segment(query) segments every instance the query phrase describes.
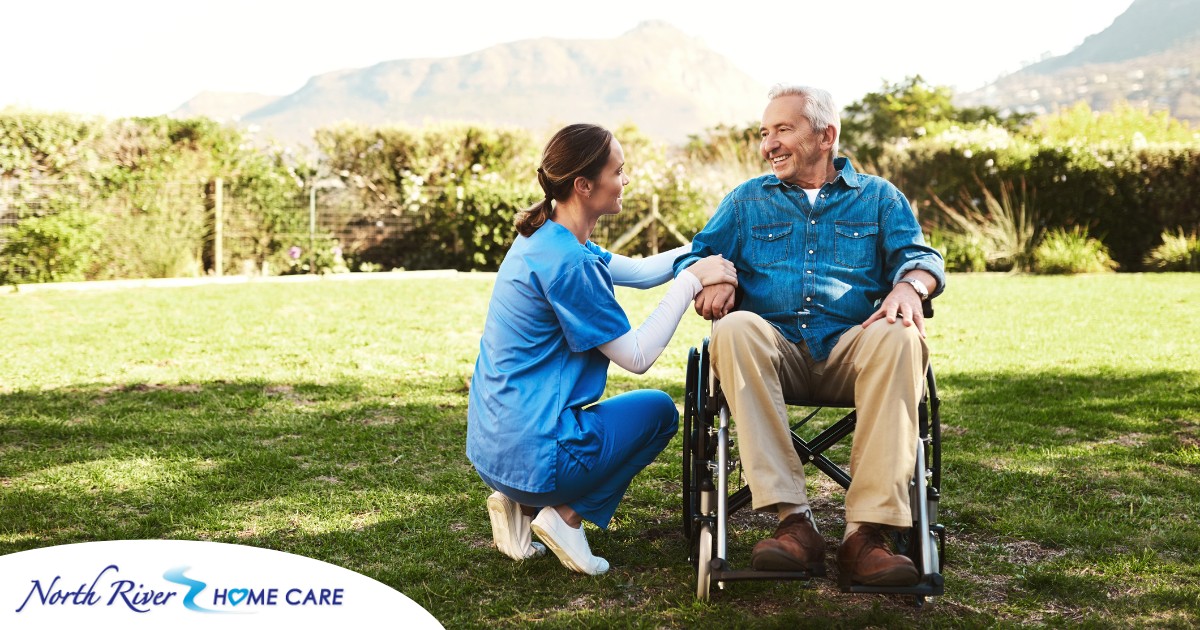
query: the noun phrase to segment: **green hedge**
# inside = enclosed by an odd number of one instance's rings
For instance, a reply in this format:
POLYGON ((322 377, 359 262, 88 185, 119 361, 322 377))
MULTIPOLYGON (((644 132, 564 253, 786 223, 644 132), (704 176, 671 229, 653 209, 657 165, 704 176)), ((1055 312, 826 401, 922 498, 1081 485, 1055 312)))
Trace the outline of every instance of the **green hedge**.
POLYGON ((935 197, 952 204, 962 201, 964 195, 972 200, 982 198, 980 184, 997 191, 1002 183, 1024 181, 1036 220, 1042 229, 1081 227, 1103 242, 1124 271, 1143 270, 1145 255, 1160 243, 1163 231, 1181 228, 1191 231, 1200 226, 1200 143, 1102 143, 1095 145, 1072 143, 1055 145, 1018 136, 996 127, 983 126, 969 129, 952 127, 936 134, 893 146, 880 162, 881 173, 893 181, 913 200, 925 223, 937 222, 935 197))
MULTIPOLYGON (((369 127, 348 124, 317 131, 316 138, 324 159, 320 169, 339 178, 364 218, 386 215, 407 220, 411 228, 400 236, 353 252, 354 259, 384 268, 496 270, 516 235, 512 220, 516 213, 543 197, 535 175, 544 140, 524 130, 443 124, 419 129, 401 126, 369 127)), ((652 198, 657 194, 664 219, 689 237, 701 228, 725 189, 713 186, 714 179, 693 177, 684 163, 668 156, 668 147, 651 140, 632 126, 613 130, 624 149, 631 182, 623 194, 625 208, 619 217, 609 217, 599 229, 607 239, 614 239, 649 211, 652 198)), ((650 247, 643 235, 621 250, 627 254, 648 254, 650 247)))
MULTIPOLYGON (((0 230, 0 268, 5 282, 201 274, 211 270, 215 179, 225 180, 225 272, 238 272, 247 261, 285 272, 346 267, 495 270, 514 237, 512 216, 541 196, 534 174, 544 140, 524 130, 463 125, 436 125, 423 128, 340 126, 320 130, 314 135, 319 154, 305 157, 262 145, 242 132, 205 119, 138 118, 113 121, 8 110, 0 113, 0 217, 11 226, 0 230), (315 179, 341 184, 337 190, 322 193, 322 202, 347 209, 348 222, 371 226, 384 217, 406 227, 400 236, 342 243, 320 233, 318 252, 290 253, 308 247, 308 187, 315 179)), ((927 227, 938 227, 938 200, 949 205, 981 201, 1004 186, 1021 183, 1040 233, 1078 228, 1102 242, 1124 272, 1163 267, 1145 262, 1167 233, 1196 234, 1200 226, 1200 137, 1168 120, 1158 122, 1134 111, 1112 116, 1116 123, 1079 109, 1045 125, 1016 132, 998 126, 939 123, 920 128, 921 137, 892 141, 868 170, 889 178, 911 197, 927 227)), ((647 213, 655 195, 665 220, 689 237, 700 229, 727 189, 761 170, 747 139, 718 133, 696 138, 683 152, 654 142, 631 126, 613 130, 625 149, 631 183, 625 193, 625 212, 598 225, 598 242, 608 244, 647 213), (702 151, 694 145, 707 142, 714 150, 702 151)), ((960 239, 945 242, 967 269, 988 265, 978 244, 960 239)), ((652 245, 641 235, 621 251, 628 254, 648 254, 652 245)))
POLYGON ((299 230, 306 221, 289 210, 303 201, 302 181, 281 150, 257 146, 242 132, 207 119, 137 118, 108 120, 70 115, 7 110, 0 112, 0 219, 9 226, 0 230, 0 266, 4 283, 40 282, 45 280, 193 276, 212 268, 212 213, 216 178, 224 178, 229 190, 241 190, 241 215, 229 218, 230 223, 249 226, 255 235, 247 241, 229 241, 225 261, 252 258, 260 262, 277 256, 287 245, 271 236, 285 230, 299 230), (50 240, 57 240, 63 246, 49 249, 50 240))

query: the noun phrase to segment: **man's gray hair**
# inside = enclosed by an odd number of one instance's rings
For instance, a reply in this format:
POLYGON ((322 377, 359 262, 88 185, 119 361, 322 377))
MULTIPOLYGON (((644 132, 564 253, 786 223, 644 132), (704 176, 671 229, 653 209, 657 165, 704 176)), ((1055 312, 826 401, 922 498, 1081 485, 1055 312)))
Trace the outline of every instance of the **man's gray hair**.
POLYGON ((835 137, 832 149, 832 156, 837 158, 840 139, 840 120, 839 111, 830 92, 824 89, 801 85, 780 83, 773 86, 768 93, 768 100, 773 100, 780 97, 792 95, 804 97, 805 101, 803 112, 814 131, 819 132, 829 127, 833 127, 835 131, 835 137))

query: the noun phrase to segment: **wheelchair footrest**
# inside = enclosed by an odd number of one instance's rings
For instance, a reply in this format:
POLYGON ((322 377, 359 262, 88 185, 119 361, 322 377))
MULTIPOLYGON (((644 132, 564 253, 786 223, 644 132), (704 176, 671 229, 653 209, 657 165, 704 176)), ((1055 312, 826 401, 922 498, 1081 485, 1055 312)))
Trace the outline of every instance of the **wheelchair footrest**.
POLYGON ((714 581, 776 580, 810 580, 814 577, 809 571, 761 571, 753 569, 744 569, 738 570, 730 569, 727 561, 720 559, 712 559, 710 579, 714 581))
POLYGON ((926 596, 941 596, 944 591, 944 577, 940 574, 932 574, 924 577, 918 584, 911 586, 884 586, 852 585, 848 587, 839 585, 843 592, 861 593, 906 594, 926 596))

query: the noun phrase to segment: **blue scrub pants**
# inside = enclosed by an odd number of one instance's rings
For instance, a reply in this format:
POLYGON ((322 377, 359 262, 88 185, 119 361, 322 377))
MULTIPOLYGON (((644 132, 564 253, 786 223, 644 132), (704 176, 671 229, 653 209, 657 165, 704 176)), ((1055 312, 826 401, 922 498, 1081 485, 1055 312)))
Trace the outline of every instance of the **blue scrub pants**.
POLYGON ((481 478, 488 486, 525 506, 540 507, 566 504, 587 520, 605 530, 634 476, 651 463, 668 444, 678 429, 678 412, 671 397, 664 392, 656 390, 638 390, 618 395, 583 409, 581 414, 590 416, 603 439, 602 451, 590 471, 559 446, 557 455, 556 490, 545 493, 524 492, 498 483, 480 473, 481 478))

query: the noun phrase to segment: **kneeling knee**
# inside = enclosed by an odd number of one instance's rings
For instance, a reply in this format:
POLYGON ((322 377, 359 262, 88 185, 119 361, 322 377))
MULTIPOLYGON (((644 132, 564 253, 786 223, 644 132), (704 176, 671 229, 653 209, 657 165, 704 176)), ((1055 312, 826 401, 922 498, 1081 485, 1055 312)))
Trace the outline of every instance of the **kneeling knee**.
POLYGON ((656 411, 655 416, 659 418, 660 434, 671 437, 678 431, 679 413, 674 401, 669 395, 664 392, 658 391, 653 404, 656 411))

